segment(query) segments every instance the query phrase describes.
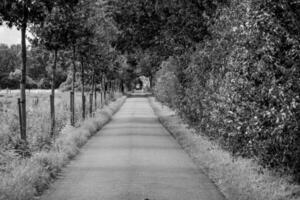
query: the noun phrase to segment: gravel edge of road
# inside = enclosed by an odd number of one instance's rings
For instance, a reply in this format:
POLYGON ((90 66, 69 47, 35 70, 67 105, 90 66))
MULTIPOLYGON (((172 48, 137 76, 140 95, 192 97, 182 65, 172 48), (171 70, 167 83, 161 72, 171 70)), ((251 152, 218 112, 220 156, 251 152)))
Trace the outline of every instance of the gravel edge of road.
POLYGON ((288 178, 284 177, 278 177, 267 170, 263 170, 262 174, 260 166, 250 159, 245 159, 241 158, 233 159, 227 151, 223 150, 215 143, 202 134, 197 133, 197 131, 189 126, 177 115, 175 111, 159 102, 153 97, 148 97, 151 107, 152 107, 160 122, 178 142, 192 159, 199 169, 203 171, 215 184, 228 200, 300 200, 299 196, 300 186, 288 183, 288 178))

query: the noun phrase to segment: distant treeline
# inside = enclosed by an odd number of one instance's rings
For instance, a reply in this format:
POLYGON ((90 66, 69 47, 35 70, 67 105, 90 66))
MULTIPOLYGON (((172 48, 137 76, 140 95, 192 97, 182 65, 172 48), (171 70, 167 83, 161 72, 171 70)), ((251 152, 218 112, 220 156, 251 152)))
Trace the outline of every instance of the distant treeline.
MULTIPOLYGON (((27 73, 27 88, 36 89, 34 88, 45 89, 51 89, 51 68, 53 64, 52 53, 41 48, 34 48, 28 50, 27 57, 27 62, 28 66, 27 73)), ((21 52, 21 45, 14 45, 8 46, 4 44, 0 44, 0 88, 3 89, 7 88, 12 89, 20 89, 21 67, 22 63, 21 52)), ((58 71, 56 79, 56 89, 67 79, 68 73, 68 68, 70 67, 71 63, 67 56, 60 52, 59 57, 58 71)))

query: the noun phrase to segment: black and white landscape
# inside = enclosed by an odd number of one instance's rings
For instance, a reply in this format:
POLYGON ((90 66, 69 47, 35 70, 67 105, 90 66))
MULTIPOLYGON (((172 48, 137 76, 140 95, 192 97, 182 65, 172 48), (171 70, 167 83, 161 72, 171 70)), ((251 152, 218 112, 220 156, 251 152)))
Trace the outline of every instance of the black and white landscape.
POLYGON ((300 2, 294 0, 128 0, 0 0, 0 200, 115 200, 120 199, 137 200, 300 200, 300 2))

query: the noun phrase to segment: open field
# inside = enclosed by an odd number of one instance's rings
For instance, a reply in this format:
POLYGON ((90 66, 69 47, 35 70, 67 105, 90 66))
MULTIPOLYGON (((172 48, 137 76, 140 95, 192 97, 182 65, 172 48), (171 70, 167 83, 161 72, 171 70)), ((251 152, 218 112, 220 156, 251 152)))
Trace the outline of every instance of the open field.
MULTIPOLYGON (((27 93, 27 124, 28 140, 30 149, 34 151, 45 147, 46 144, 44 142, 48 141, 50 128, 50 108, 49 97, 50 91, 31 91, 27 93)), ((18 144, 18 140, 20 133, 19 123, 18 106, 17 101, 19 94, 16 90, 8 93, 0 93, 0 142, 1 140, 0 149, 14 149, 18 144)), ((69 123, 70 110, 69 107, 69 93, 57 92, 55 98, 56 120, 56 128, 55 133, 57 134, 65 126, 69 123)), ((79 93, 77 93, 75 99, 77 121, 78 119, 81 102, 79 93)))
MULTIPOLYGON (((13 148, 9 149, 9 147, 4 148, 4 145, 0 150, 0 200, 31 200, 43 192, 66 164, 79 153, 79 148, 83 146, 91 136, 92 136, 106 124, 111 118, 114 113, 121 107, 125 100, 125 97, 117 98, 122 96, 118 93, 114 95, 118 100, 110 103, 102 108, 95 111, 93 118, 88 118, 85 120, 78 120, 75 128, 68 125, 68 117, 65 117, 66 121, 62 122, 63 126, 59 132, 57 128, 55 140, 51 139, 48 135, 49 130, 45 129, 46 132, 31 132, 29 141, 31 157, 21 157, 16 154, 13 148), (46 138, 44 141, 39 141, 46 144, 39 149, 34 149, 34 146, 38 146, 38 143, 33 140, 31 140, 38 136, 46 138)), ((61 109, 58 112, 62 121, 63 117, 68 115, 68 108, 64 108, 65 102, 64 104, 65 93, 57 96, 61 103, 57 102, 61 109)), ((43 119, 40 124, 38 119, 34 119, 37 124, 46 125, 49 121, 43 119)), ((40 105, 41 110, 37 112, 43 117, 42 110, 43 109, 40 105)), ((36 125, 34 130, 38 131, 39 125, 36 125)), ((78 101, 78 96, 75 101, 78 101)))
MULTIPOLYGON (((49 181, 55 177, 60 169, 73 157, 79 152, 78 148, 83 145, 92 134, 93 134, 107 122, 118 107, 122 104, 122 100, 112 104, 114 109, 106 111, 109 108, 97 109, 93 108, 97 120, 88 117, 88 112, 89 98, 86 98, 86 114, 87 118, 84 122, 82 118, 82 105, 80 92, 75 92, 75 127, 70 126, 70 93, 57 91, 55 98, 55 111, 56 121, 54 137, 50 137, 50 90, 35 90, 27 91, 27 145, 20 138, 20 131, 18 109, 17 99, 19 98, 19 90, 14 90, 10 91, 2 91, 0 94, 0 175, 1 179, 0 184, 0 199, 23 199, 32 199, 33 196, 38 194, 47 187, 49 181)), ((111 100, 115 99, 122 96, 117 92, 111 100)), ((100 93, 98 96, 97 106, 100 108, 100 93)), ((88 97, 88 92, 85 96, 88 97)))
MULTIPOLYGON (((27 128, 28 146, 31 152, 39 151, 46 148, 47 149, 51 144, 52 140, 50 137, 50 90, 32 90, 27 92, 27 128)), ((19 98, 19 91, 17 90, 6 91, 2 90, 0 94, 0 152, 11 152, 15 153, 19 150, 23 150, 19 139, 20 133, 19 119, 17 99, 19 98)), ((63 128, 70 124, 70 93, 57 91, 55 98, 55 112, 56 117, 55 136, 57 136, 63 128)), ((81 121, 81 112, 82 108, 81 99, 81 92, 75 92, 75 115, 76 127, 81 121)), ((89 98, 86 98, 86 112, 88 112, 89 98)), ((100 106, 100 94, 98 94, 98 100, 97 105, 100 106)))
MULTIPOLYGON (((29 94, 50 94, 51 92, 51 90, 43 89, 36 89, 28 90, 27 88, 26 93, 29 94)), ((0 95, 11 94, 19 94, 20 92, 20 90, 19 89, 15 90, 5 89, 0 89, 0 95)), ((60 90, 56 90, 57 93, 60 93, 60 90)))

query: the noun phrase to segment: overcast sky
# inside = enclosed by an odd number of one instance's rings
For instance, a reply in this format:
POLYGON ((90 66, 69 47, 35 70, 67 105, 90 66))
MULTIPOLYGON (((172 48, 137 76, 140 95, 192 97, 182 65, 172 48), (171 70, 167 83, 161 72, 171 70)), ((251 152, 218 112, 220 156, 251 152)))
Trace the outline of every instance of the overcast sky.
POLYGON ((0 43, 3 43, 9 45, 16 44, 20 44, 21 42, 21 32, 14 28, 11 29, 4 25, 2 26, 0 26, 0 43))

